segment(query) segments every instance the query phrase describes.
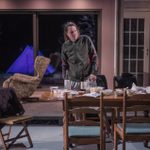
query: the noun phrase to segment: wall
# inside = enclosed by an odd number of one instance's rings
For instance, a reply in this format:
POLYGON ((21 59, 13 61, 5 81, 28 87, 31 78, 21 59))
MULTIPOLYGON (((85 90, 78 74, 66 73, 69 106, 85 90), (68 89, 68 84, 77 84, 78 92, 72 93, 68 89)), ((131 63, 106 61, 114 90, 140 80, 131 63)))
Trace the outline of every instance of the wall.
POLYGON ((126 9, 133 9, 131 10, 135 9, 139 9, 142 10, 140 9, 146 10, 150 10, 150 0, 125 0, 124 7, 126 9))
POLYGON ((91 10, 97 10, 102 11, 102 24, 99 24, 99 33, 100 37, 98 42, 101 43, 98 45, 102 46, 98 49, 99 59, 99 65, 100 63, 99 71, 101 74, 105 74, 108 81, 108 85, 110 89, 111 88, 113 87, 114 64, 114 39, 114 34, 115 14, 115 0, 60 0, 11 0, 0 0, 0 10, 25 10, 38 9, 57 10, 61 9, 62 10, 79 10, 77 9, 84 10, 84 9, 91 10))

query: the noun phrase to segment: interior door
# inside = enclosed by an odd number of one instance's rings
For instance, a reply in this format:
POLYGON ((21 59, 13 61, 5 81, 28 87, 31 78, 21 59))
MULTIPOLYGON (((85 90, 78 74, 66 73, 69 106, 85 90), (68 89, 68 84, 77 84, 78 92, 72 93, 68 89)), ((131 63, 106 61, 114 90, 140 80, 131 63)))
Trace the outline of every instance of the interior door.
POLYGON ((150 83, 150 50, 149 52, 150 44, 150 13, 148 12, 134 12, 130 11, 132 12, 125 12, 124 17, 124 23, 123 34, 123 49, 122 56, 123 64, 122 71, 125 72, 129 72, 133 74, 137 77, 138 85, 143 86, 149 85, 150 83))

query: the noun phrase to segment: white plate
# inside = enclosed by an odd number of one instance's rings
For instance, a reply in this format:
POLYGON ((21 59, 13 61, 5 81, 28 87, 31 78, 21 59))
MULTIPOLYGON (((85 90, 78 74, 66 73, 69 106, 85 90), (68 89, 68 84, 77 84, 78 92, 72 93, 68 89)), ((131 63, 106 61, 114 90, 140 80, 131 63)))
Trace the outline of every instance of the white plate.
POLYGON ((113 94, 113 90, 111 89, 106 89, 104 90, 103 91, 104 95, 112 95, 113 94))

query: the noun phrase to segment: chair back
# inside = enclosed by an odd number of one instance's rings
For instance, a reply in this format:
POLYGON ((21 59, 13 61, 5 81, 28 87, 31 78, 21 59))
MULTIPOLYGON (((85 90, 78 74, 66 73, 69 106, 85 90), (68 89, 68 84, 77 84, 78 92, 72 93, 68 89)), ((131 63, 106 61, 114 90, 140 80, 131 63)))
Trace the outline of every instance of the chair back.
MULTIPOLYGON (((135 123, 144 123, 143 126, 145 123, 149 123, 150 126, 150 116, 145 113, 150 111, 150 94, 140 94, 129 96, 127 95, 127 91, 124 92, 123 105, 123 113, 122 118, 123 128, 124 134, 128 132, 127 129, 128 131, 127 125, 128 123, 132 123, 135 124, 135 127, 134 127, 136 130, 136 126, 137 124, 135 123), (134 113, 132 116, 132 112, 136 112, 136 116, 134 113)), ((149 132, 150 134, 150 131, 149 132)))
POLYGON ((114 126, 114 149, 117 150, 118 148, 118 140, 121 139, 122 141, 122 149, 125 150, 126 150, 126 142, 129 141, 144 141, 144 146, 146 147, 148 146, 148 142, 150 138, 150 117, 149 113, 150 109, 150 94, 145 94, 129 95, 127 94, 127 90, 124 91, 122 110, 122 117, 121 122, 116 122, 114 126), (135 114, 136 111, 136 116, 135 114))
POLYGON ((37 76, 41 79, 42 79, 47 68, 50 62, 50 59, 43 56, 37 56, 35 60, 34 66, 36 75, 37 76))
POLYGON ((122 73, 122 75, 114 76, 113 80, 114 84, 113 82, 114 86, 114 90, 116 88, 127 88, 125 87, 131 88, 133 83, 137 84, 137 82, 136 78, 133 74, 129 73, 122 73))
POLYGON ((106 89, 108 88, 107 81, 105 75, 97 75, 97 78, 96 83, 97 81, 97 86, 105 87, 103 88, 106 89))
POLYGON ((104 113, 103 106, 103 100, 102 95, 97 101, 97 99, 93 97, 81 96, 77 96, 70 98, 69 97, 67 93, 65 94, 64 109, 64 146, 65 150, 67 150, 68 149, 70 144, 100 144, 100 146, 103 150, 104 148, 104 139, 103 120, 103 111, 104 113), (87 117, 86 119, 86 114, 97 114, 98 118, 97 120, 94 120, 87 117), (92 102, 96 101, 95 102, 95 103, 92 102))

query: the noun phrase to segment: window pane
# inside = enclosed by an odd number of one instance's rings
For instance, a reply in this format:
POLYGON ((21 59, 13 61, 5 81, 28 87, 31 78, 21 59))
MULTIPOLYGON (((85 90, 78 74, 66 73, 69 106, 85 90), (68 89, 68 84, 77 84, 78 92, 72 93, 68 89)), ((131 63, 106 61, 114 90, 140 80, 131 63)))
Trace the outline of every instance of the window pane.
POLYGON ((138 60, 138 72, 143 72, 143 61, 138 60))
POLYGON ((136 33, 131 33, 131 45, 136 45, 136 40, 137 38, 136 33))
POLYGON ((28 65, 28 62, 30 62, 31 58, 33 55, 33 49, 27 49, 28 48, 27 45, 31 46, 32 44, 33 46, 33 39, 32 41, 33 35, 32 26, 32 15, 30 14, 0 14, 0 73, 6 73, 7 71, 14 62, 19 58, 19 60, 21 64, 15 63, 13 66, 14 69, 9 70, 9 73, 13 73, 18 72, 28 74, 30 69, 28 65))
POLYGON ((130 56, 131 60, 133 57, 135 60, 136 56, 136 47, 131 47, 130 52, 130 56))
POLYGON ((123 72, 128 72, 128 62, 129 61, 125 60, 123 62, 123 72))
POLYGON ((138 36, 138 44, 140 45, 144 45, 144 33, 139 33, 138 36))
POLYGON ((143 59, 144 55, 144 47, 138 47, 138 57, 139 59, 143 59))
POLYGON ((138 22, 138 29, 139 31, 143 31, 144 33, 144 19, 139 19, 138 22))
POLYGON ((130 61, 130 72, 136 72, 136 61, 130 61))
POLYGON ((124 47, 123 53, 124 51, 123 55, 123 58, 129 58, 129 47, 124 47))
POLYGON ((131 31, 137 31, 137 19, 131 19, 131 31))
POLYGON ((124 33, 124 45, 129 45, 129 33, 124 33))
POLYGON ((139 83, 136 83, 140 86, 143 86, 143 74, 138 74, 137 77, 137 82, 139 83))
POLYGON ((129 31, 129 19, 124 19, 124 31, 129 31))

